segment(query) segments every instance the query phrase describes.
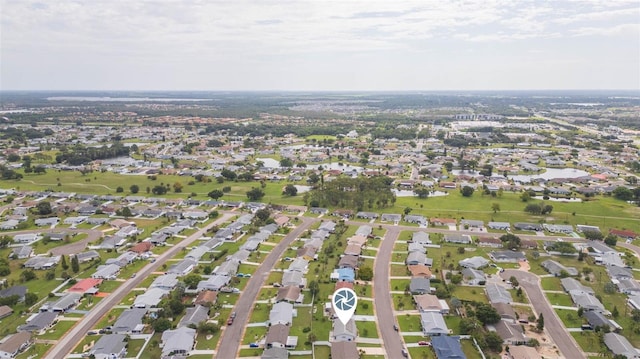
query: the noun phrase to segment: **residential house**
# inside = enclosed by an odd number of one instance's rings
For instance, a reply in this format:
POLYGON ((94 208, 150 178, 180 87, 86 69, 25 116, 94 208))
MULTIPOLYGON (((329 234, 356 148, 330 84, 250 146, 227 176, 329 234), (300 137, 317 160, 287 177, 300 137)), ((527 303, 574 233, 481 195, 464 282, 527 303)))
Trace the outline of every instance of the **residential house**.
POLYGON ((276 298, 276 302, 285 301, 291 303, 301 303, 302 299, 301 288, 297 286, 286 286, 278 289, 278 292, 276 298))
POLYGON ((514 224, 514 228, 517 230, 526 231, 533 231, 538 232, 543 231, 543 229, 542 225, 534 223, 528 223, 518 222, 514 224))
POLYGON ((434 351, 438 359, 467 359, 461 347, 460 340, 458 336, 451 336, 441 335, 439 336, 435 336, 431 338, 431 343, 434 351))
MULTIPOLYGON (((429 278, 421 277, 412 277, 410 281, 409 287, 409 291, 413 294, 424 294, 431 293, 430 279, 429 278)), ((403 289, 405 288, 400 288, 403 289)))
POLYGON ((472 243, 471 237, 469 235, 459 234, 445 234, 444 239, 442 239, 446 242, 460 244, 468 244, 472 243))
POLYGON ((30 246, 22 246, 18 247, 14 247, 11 254, 11 257, 15 259, 25 259, 31 257, 33 254, 33 248, 30 246))
POLYGON ((17 295, 19 299, 19 303, 24 301, 27 290, 28 289, 24 286, 13 286, 8 288, 0 290, 0 298, 4 298, 9 297, 15 295, 17 295))
POLYGON ((435 295, 429 294, 422 294, 420 295, 414 295, 413 299, 416 304, 416 308, 421 312, 426 312, 433 311, 438 312, 442 314, 449 314, 449 308, 445 300, 438 299, 435 295))
POLYGON ((2 305, 1 307, 0 305, 0 320, 13 314, 13 309, 10 307, 6 305, 2 305))
POLYGON ((198 291, 207 290, 218 291, 222 288, 228 285, 232 277, 225 275, 220 275, 216 274, 211 276, 205 280, 199 282, 197 288, 198 291))
POLYGON ((274 347, 272 348, 268 348, 264 350, 260 358, 263 359, 285 359, 289 358, 289 352, 284 348, 280 348, 274 347))
POLYGON ((23 265, 25 268, 29 268, 39 270, 46 270, 55 267, 60 260, 62 256, 54 256, 50 257, 41 255, 29 258, 23 265))
POLYGON ((160 346, 162 349, 162 353, 163 357, 179 355, 185 356, 194 348, 196 334, 196 330, 185 326, 183 326, 173 330, 167 330, 162 333, 160 346))
POLYGON ((293 304, 286 302, 282 301, 273 305, 273 306, 269 314, 269 325, 282 324, 287 325, 291 325, 293 319, 294 311, 293 304))
POLYGON ((498 248, 502 248, 503 244, 501 240, 499 238, 482 236, 478 238, 478 246, 485 247, 498 248))
POLYGON ((102 279, 87 278, 79 281, 67 290, 67 292, 72 293, 78 293, 82 295, 88 294, 92 295, 98 293, 98 286, 102 283, 102 279))
POLYGON ((604 334, 604 343, 615 355, 619 355, 626 356, 627 359, 636 359, 640 358, 640 351, 636 348, 623 336, 616 333, 608 333, 604 334))
POLYGON ((138 308, 152 308, 156 307, 165 296, 169 293, 167 290, 160 288, 154 288, 149 289, 142 294, 137 296, 134 301, 133 307, 138 308))
POLYGON ((36 314, 29 317, 24 325, 18 327, 17 330, 20 331, 24 331, 39 334, 50 328, 55 324, 58 314, 53 312, 40 312, 36 314))
POLYGON ((82 298, 82 294, 76 293, 67 293, 57 299, 57 300, 45 303, 40 309, 41 312, 46 311, 57 313, 62 313, 66 312, 72 308, 79 303, 80 299, 82 298))
POLYGON ((432 242, 430 239, 429 233, 423 232, 413 232, 411 241, 414 243, 423 244, 431 244, 432 242))
POLYGON ((490 262, 486 259, 482 257, 478 256, 473 256, 475 257, 466 258, 460 261, 459 260, 459 265, 464 268, 479 269, 486 267, 489 263, 490 262))
POLYGON ((197 262, 192 259, 191 259, 186 258, 181 261, 177 263, 172 265, 168 270, 167 273, 174 274, 175 274, 180 277, 180 276, 184 276, 188 274, 194 269, 197 264, 197 262))
POLYGON ((356 342, 351 341, 339 341, 331 343, 331 359, 350 359, 359 358, 360 354, 358 351, 356 342))
POLYGON ((113 325, 111 331, 115 334, 135 334, 142 333, 145 326, 143 323, 143 318, 147 312, 147 308, 133 308, 131 309, 127 309, 121 314, 113 325))
POLYGON ((509 304, 513 302, 512 297, 510 293, 505 287, 496 283, 491 282, 486 284, 485 289, 488 298, 490 303, 504 303, 509 304))
POLYGON ((524 335, 521 324, 512 323, 505 321, 501 320, 496 323, 492 325, 496 333, 503 339, 503 343, 507 345, 512 346, 522 345, 527 343, 529 339, 524 335))
POLYGON ((475 269, 469 268, 464 268, 462 271, 463 278, 465 282, 469 285, 484 285, 486 282, 486 277, 483 272, 475 269))
POLYGON ((571 276, 577 276, 579 273, 577 269, 573 267, 567 267, 553 260, 546 260, 541 263, 541 265, 546 271, 555 276, 561 276, 565 273, 571 276))
POLYGON ((169 291, 173 290, 176 286, 178 282, 177 275, 174 273, 168 273, 170 274, 165 274, 158 277, 154 279, 154 280, 150 286, 150 288, 159 288, 164 290, 169 291))
POLYGON ((290 331, 290 327, 286 325, 282 324, 276 324, 269 327, 265 340, 265 348, 285 348, 287 344, 288 336, 290 331))
POLYGON ((432 336, 445 335, 449 333, 449 330, 441 313, 433 311, 427 312, 420 312, 422 330, 424 335, 432 336))
POLYGON ((563 288, 567 293, 578 292, 586 293, 591 295, 595 295, 595 293, 592 288, 585 286, 582 284, 577 280, 573 278, 563 278, 560 280, 563 288))
POLYGON ((0 358, 4 359, 7 358, 15 358, 18 354, 22 352, 27 348, 28 348, 32 341, 30 332, 20 332, 10 336, 0 344, 0 358))
POLYGON ((100 257, 99 253, 98 252, 94 250, 90 250, 90 251, 74 254, 77 258, 79 263, 84 263, 90 261, 94 259, 99 259, 100 257))
POLYGON ((92 276, 92 278, 97 279, 112 280, 116 279, 121 267, 115 264, 107 264, 105 265, 101 265, 96 268, 96 272, 92 276))
POLYGON ((333 332, 331 337, 331 341, 344 341, 348 342, 355 341, 357 334, 357 330, 355 321, 352 317, 345 325, 338 319, 333 319, 333 332))
POLYGON ((202 322, 206 322, 209 318, 209 307, 198 305, 194 306, 196 307, 189 307, 186 309, 186 313, 183 317, 178 324, 178 327, 187 326, 196 326, 202 322))
POLYGON ((412 252, 408 254, 408 255, 405 262, 407 265, 428 265, 429 261, 427 261, 427 258, 425 253, 417 252, 412 252))
POLYGON ((500 262, 517 263, 522 261, 526 261, 526 257, 525 257, 524 253, 515 251, 493 251, 489 253, 489 257, 496 262, 500 262))
POLYGON ((195 299, 194 298, 194 303, 197 307, 199 305, 201 306, 210 307, 215 304, 217 300, 218 292, 210 290, 204 290, 200 292, 199 292, 195 299))
POLYGON ((511 227, 510 223, 506 222, 489 222, 487 226, 491 229, 508 231, 511 227))
POLYGON ((101 337, 94 345, 91 349, 89 353, 93 355, 97 359, 118 359, 126 357, 127 351, 126 345, 127 347, 126 335, 120 334, 108 334, 101 337))

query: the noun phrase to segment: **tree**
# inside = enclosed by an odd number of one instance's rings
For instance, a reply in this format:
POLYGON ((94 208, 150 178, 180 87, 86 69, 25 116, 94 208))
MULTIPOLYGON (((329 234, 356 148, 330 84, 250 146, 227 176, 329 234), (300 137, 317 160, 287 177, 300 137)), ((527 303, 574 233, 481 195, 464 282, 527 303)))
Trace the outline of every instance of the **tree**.
POLYGON ((152 188, 152 193, 155 195, 163 195, 167 193, 167 188, 163 185, 159 184, 161 185, 157 185, 152 188))
POLYGON ((30 269, 26 269, 28 270, 24 270, 20 275, 20 280, 23 282, 25 282, 36 279, 37 277, 36 273, 32 270, 30 269))
POLYGON ((294 162, 291 159, 287 158, 283 158, 279 161, 281 167, 285 167, 290 168, 294 166, 294 162))
POLYGON ((209 197, 214 199, 215 200, 216 200, 222 197, 224 194, 221 190, 215 189, 211 191, 208 194, 209 197))
POLYGON ((283 191, 283 194, 289 196, 296 196, 298 191, 297 187, 296 186, 292 184, 287 184, 289 185, 286 185, 283 191))
POLYGON ((451 172, 453 169, 453 163, 448 161, 444 163, 444 166, 447 172, 451 172))
POLYGON ((130 186, 130 192, 133 194, 137 194, 139 191, 139 186, 135 184, 134 184, 130 186))
POLYGON ((606 236, 604 240, 604 243, 612 247, 615 247, 617 243, 618 238, 616 235, 610 234, 606 236))
POLYGON ((79 261, 77 257, 77 256, 74 255, 71 259, 71 269, 74 273, 78 273, 80 268, 79 265, 79 261))
POLYGON ((618 186, 612 193, 615 198, 621 200, 626 201, 630 201, 633 197, 633 193, 630 189, 623 186, 618 186))
POLYGON ((542 208, 539 204, 535 203, 531 203, 526 206, 524 210, 526 212, 535 215, 540 215, 542 212, 542 208))
POLYGON ((492 203, 492 209, 494 213, 496 213, 500 211, 501 209, 500 204, 496 203, 492 203))
POLYGON ((551 205, 545 205, 541 207, 541 214, 543 215, 547 214, 551 214, 552 210, 553 210, 553 206, 551 205))
POLYGON ((516 277, 515 276, 511 276, 509 279, 509 280, 511 283, 511 284, 514 288, 519 286, 519 283, 516 277))
POLYGON ((466 197, 470 197, 472 196, 474 192, 474 188, 469 186, 464 186, 461 190, 461 192, 462 196, 466 197))
POLYGON ((423 199, 428 198, 429 194, 430 193, 428 189, 423 187, 419 187, 421 188, 414 189, 414 192, 417 197, 423 199))
POLYGON ((63 270, 67 270, 69 267, 68 263, 67 265, 66 257, 65 255, 61 255, 61 266, 63 270))
POLYGON ((181 182, 175 182, 173 185, 174 192, 177 193, 181 193, 183 188, 183 186, 181 182))
POLYGON ((520 198, 523 202, 527 202, 531 199, 531 195, 526 191, 521 194, 520 198))
POLYGON ((316 296, 319 294, 320 288, 318 281, 314 280, 312 280, 309 284, 309 290, 312 296, 316 296))
POLYGON ((43 166, 36 166, 33 170, 35 174, 42 174, 46 173, 46 168, 43 166))
POLYGON ((262 189, 254 187, 252 189, 246 192, 246 196, 247 196, 249 200, 253 201, 257 201, 264 197, 265 193, 262 189))
POLYGON ((120 193, 124 192, 124 188, 122 186, 118 186, 116 189, 116 193, 120 193))
POLYGON ((256 211, 255 215, 256 217, 257 218, 264 223, 265 222, 268 220, 271 214, 271 211, 267 208, 263 208, 261 209, 256 211))
POLYGON ((132 213, 130 208, 125 206, 120 209, 116 211, 116 215, 118 215, 127 218, 132 216, 132 213))
POLYGON ((544 328, 544 318, 542 313, 541 313, 537 320, 537 322, 536 329, 541 332, 544 328))
POLYGON ((48 215, 52 213, 53 212, 52 209, 50 202, 46 201, 45 201, 38 203, 37 206, 36 206, 38 214, 43 215, 48 215))
POLYGON ((220 328, 217 324, 209 322, 203 321, 197 325, 197 332, 200 334, 208 335, 212 335, 218 332, 220 328))
POLYGON ((28 306, 34 305, 38 300, 38 295, 35 293, 31 292, 27 292, 25 295, 25 304, 28 306))
POLYGON ((612 282, 607 282, 606 284, 605 282, 603 289, 606 294, 612 294, 616 293, 616 287, 614 283, 612 282))
POLYGON ((358 275, 359 279, 366 281, 371 281, 373 277, 373 271, 371 267, 367 266, 362 266, 358 271, 358 275))
POLYGON ((476 307, 476 318, 484 325, 497 323, 501 318, 500 314, 493 307, 488 304, 483 303, 479 303, 476 307))
POLYGON ((505 244, 508 249, 519 249, 521 244, 521 239, 517 236, 511 233, 503 235, 502 236, 498 238, 505 244))
POLYGON ((153 328, 155 332, 157 332, 161 333, 167 330, 171 329, 171 321, 165 318, 158 318, 153 324, 153 328))
POLYGON ((619 312, 617 306, 614 306, 613 310, 612 310, 611 314, 614 318, 618 318, 619 316, 619 312))
POLYGON ((193 273, 191 273, 183 278, 183 281, 187 287, 187 288, 192 289, 196 289, 198 285, 199 282, 202 281, 202 277, 200 275, 193 273))
POLYGON ((485 340, 487 347, 488 348, 494 352, 497 353, 501 352, 503 348, 502 349, 503 339, 496 332, 492 331, 489 331, 485 336, 485 340))
POLYGON ((594 230, 587 230, 583 232, 585 236, 586 239, 591 240, 603 240, 604 236, 600 231, 594 230))

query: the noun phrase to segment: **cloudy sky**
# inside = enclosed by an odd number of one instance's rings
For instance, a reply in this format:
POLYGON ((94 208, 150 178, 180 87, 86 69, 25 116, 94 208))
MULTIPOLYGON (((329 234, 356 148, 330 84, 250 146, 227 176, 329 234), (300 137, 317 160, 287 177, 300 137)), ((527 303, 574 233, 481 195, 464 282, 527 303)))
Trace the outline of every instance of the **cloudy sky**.
POLYGON ((640 89, 640 0, 558 1, 493 0, 469 1, 424 0, 420 1, 352 1, 188 0, 164 1, 118 0, 56 1, 0 0, 1 25, 0 58, 0 90, 439 90, 528 89, 640 89))

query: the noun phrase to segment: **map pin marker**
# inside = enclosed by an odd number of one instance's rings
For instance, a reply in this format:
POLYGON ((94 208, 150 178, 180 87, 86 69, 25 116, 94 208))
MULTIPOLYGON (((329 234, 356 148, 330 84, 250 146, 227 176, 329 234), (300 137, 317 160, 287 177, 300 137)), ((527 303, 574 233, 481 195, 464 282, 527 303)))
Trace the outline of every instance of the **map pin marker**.
POLYGON ((357 303, 357 296, 355 292, 351 289, 347 288, 342 288, 336 291, 335 291, 332 297, 332 302, 334 310, 339 320, 345 325, 347 324, 352 317, 355 311, 357 303))

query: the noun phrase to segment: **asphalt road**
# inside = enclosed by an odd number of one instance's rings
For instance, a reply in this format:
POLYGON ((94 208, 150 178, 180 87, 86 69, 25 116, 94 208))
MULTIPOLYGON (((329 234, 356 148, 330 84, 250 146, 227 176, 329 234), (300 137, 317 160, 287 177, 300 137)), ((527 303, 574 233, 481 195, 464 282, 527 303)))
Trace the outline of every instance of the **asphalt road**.
POLYGON ((540 279, 537 275, 519 270, 507 269, 501 275, 502 279, 507 279, 514 275, 528 296, 530 301, 538 315, 543 314, 544 318, 544 326, 549 336, 555 343, 564 358, 586 358, 585 354, 579 347, 573 338, 566 329, 542 291, 540 283, 540 279))
POLYGON ((390 282, 390 263, 394 244, 400 233, 401 229, 397 227, 389 227, 377 253, 374 265, 374 305, 380 337, 381 337, 387 358, 397 358, 402 357, 401 351, 404 347, 403 341, 399 333, 392 327, 396 322, 391 295, 390 282))
POLYGON ((95 326, 97 322, 125 297, 132 289, 136 287, 146 278, 159 268, 169 259, 173 257, 184 247, 188 246, 199 238, 203 236, 209 228, 223 223, 233 216, 232 214, 223 213, 220 218, 194 233, 159 256, 154 263, 150 263, 138 272, 136 277, 128 280, 96 305, 96 307, 92 310, 59 340, 57 344, 45 355, 45 358, 56 359, 63 358, 71 352, 77 344, 86 334, 91 329, 95 326))
POLYGON ((640 257, 640 247, 639 247, 635 245, 626 243, 622 241, 618 241, 617 245, 624 248, 628 249, 634 252, 639 259, 640 257))
POLYGON ((303 217, 296 217, 301 219, 302 222, 279 243, 271 251, 265 260, 257 269, 248 282, 235 305, 236 317, 233 324, 226 327, 219 342, 216 357, 221 359, 236 358, 242 338, 254 304, 261 288, 280 257, 295 239, 299 237, 305 231, 319 219, 303 217))

